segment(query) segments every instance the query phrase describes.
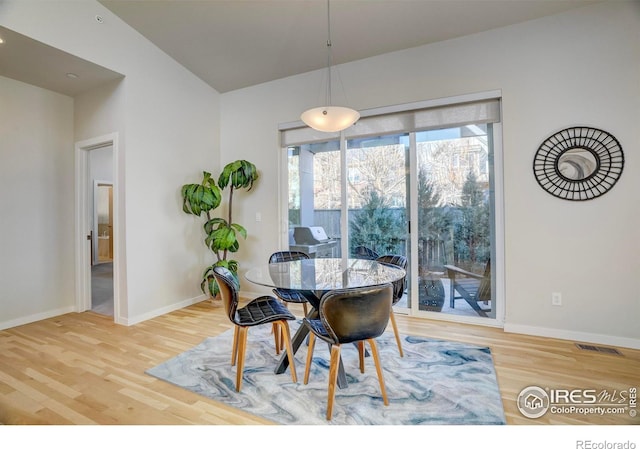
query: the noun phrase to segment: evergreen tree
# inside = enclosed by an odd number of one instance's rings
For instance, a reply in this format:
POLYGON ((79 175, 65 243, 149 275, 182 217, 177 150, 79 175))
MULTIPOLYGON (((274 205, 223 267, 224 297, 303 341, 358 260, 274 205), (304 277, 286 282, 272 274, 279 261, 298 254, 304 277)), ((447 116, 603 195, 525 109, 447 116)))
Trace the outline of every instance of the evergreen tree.
POLYGON ((469 171, 462 192, 461 200, 460 215, 454 226, 454 257, 456 265, 466 266, 467 269, 473 270, 473 266, 484 263, 490 256, 489 206, 482 189, 473 171, 469 171))
POLYGON ((430 181, 425 170, 421 169, 418 174, 418 218, 419 256, 421 268, 430 269, 437 265, 443 265, 448 262, 443 254, 439 254, 440 246, 442 244, 444 252, 451 251, 450 242, 451 216, 448 209, 442 203, 441 195, 434 183, 430 181), (439 255, 440 260, 431 260, 435 253, 439 255))
POLYGON ((350 241, 351 253, 358 246, 364 246, 369 248, 380 254, 387 254, 391 253, 404 254, 404 249, 398 247, 399 242, 403 241, 406 236, 402 218, 398 213, 389 207, 385 198, 373 189, 366 193, 366 200, 361 210, 354 214, 351 220, 350 241))

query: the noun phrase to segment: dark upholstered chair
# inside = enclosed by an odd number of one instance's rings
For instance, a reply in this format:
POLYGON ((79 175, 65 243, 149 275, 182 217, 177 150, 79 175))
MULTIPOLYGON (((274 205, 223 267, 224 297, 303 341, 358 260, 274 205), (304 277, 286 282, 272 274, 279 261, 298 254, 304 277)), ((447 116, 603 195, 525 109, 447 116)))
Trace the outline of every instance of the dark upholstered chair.
MULTIPOLYGON (((285 307, 289 303, 302 303, 305 317, 308 313, 307 300, 299 291, 288 289, 275 288, 273 292, 275 296, 285 303, 285 307)), ((300 251, 278 251, 280 252, 275 252, 270 256, 269 263, 287 262, 297 260, 309 259, 309 255, 300 251)))
MULTIPOLYGON (((384 255, 377 258, 376 261, 382 263, 399 267, 407 271, 408 262, 406 257, 402 255, 384 255)), ((393 282, 393 306, 402 298, 407 287, 407 278, 405 274, 403 278, 393 282)), ((393 310, 391 308, 390 315, 390 319, 394 332, 400 356, 403 357, 403 353, 400 335, 398 331, 393 310)))
POLYGON ((322 296, 319 306, 319 319, 304 319, 303 324, 309 328, 309 343, 305 369, 304 384, 308 383, 309 376, 316 336, 330 344, 331 349, 329 373, 327 410, 326 419, 331 419, 340 359, 341 345, 347 343, 358 343, 360 362, 360 370, 364 373, 364 341, 369 342, 376 369, 384 404, 388 406, 388 401, 377 346, 374 339, 382 334, 388 325, 393 296, 393 289, 391 283, 379 286, 334 290, 326 293, 322 296))
POLYGON ((447 275, 450 281, 450 307, 455 308, 455 299, 464 299, 480 316, 487 317, 487 313, 492 309, 485 307, 480 307, 479 302, 489 305, 491 301, 491 262, 489 259, 486 264, 484 274, 473 273, 452 265, 445 265, 447 275))
POLYGON ((241 388, 244 364, 248 327, 271 323, 277 326, 281 332, 274 332, 276 353, 279 354, 281 344, 278 340, 282 338, 286 347, 293 382, 297 382, 292 346, 288 321, 296 319, 281 302, 270 296, 262 296, 253 300, 243 307, 238 308, 238 287, 237 282, 230 271, 223 267, 215 267, 213 272, 219 287, 225 310, 230 320, 234 325, 234 333, 231 364, 235 365, 237 359, 237 368, 236 389, 239 393, 241 388))
POLYGON ((362 259, 375 260, 375 259, 380 256, 373 250, 367 247, 363 246, 358 246, 354 248, 353 253, 353 257, 355 258, 362 259))

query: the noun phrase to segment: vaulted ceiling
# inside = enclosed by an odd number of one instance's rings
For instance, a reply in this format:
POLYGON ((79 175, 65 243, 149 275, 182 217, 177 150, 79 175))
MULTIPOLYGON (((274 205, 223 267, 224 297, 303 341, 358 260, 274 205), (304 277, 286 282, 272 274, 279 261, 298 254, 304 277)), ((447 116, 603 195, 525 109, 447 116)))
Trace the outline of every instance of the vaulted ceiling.
MULTIPOLYGON (((98 0, 103 5, 185 67, 221 93, 322 68, 327 66, 328 13, 326 0, 98 0)), ((330 0, 332 63, 339 64, 536 19, 602 1, 598 0, 330 0)), ((0 75, 22 81, 72 96, 122 75, 26 37, 0 26, 0 37, 6 41, 0 47, 0 75), (83 73, 78 79, 68 78, 66 73, 83 73)))
MULTIPOLYGON (((176 60, 221 93, 322 68, 327 66, 327 0, 221 0, 141 1, 99 0, 102 4, 176 60)), ((554 14, 597 2, 592 0, 330 0, 332 59, 335 65, 386 53, 476 33, 554 14)))

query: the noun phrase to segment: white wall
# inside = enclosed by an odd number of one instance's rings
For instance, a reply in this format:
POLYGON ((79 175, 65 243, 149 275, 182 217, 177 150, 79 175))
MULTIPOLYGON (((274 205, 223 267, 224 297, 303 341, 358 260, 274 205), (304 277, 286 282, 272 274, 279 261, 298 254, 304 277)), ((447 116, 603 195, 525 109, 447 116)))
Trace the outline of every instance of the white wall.
MULTIPOLYGON (((180 188, 182 184, 199 180, 202 170, 217 171, 219 166, 219 94, 164 53, 95 1, 80 1, 24 2, 11 0, 0 5, 0 24, 15 31, 123 74, 125 78, 121 82, 78 96, 73 140, 78 141, 116 132, 119 136, 119 183, 124 190, 119 212, 122 220, 120 251, 126 259, 120 278, 126 283, 120 290, 124 302, 119 319, 124 325, 134 323, 202 299, 199 282, 202 267, 210 260, 201 238, 201 222, 181 211, 180 188), (94 18, 97 13, 105 19, 101 25, 94 18)), ((70 171, 63 180, 73 188, 73 142, 69 142, 66 155, 70 171)), ((29 265, 25 255, 16 262, 21 265, 29 265)), ((73 304, 73 294, 63 300, 73 304)), ((72 224, 73 210, 68 218, 72 224)))
POLYGON ((0 76, 0 172, 0 268, 0 329, 72 311, 75 304, 74 294, 73 209, 74 170, 73 152, 68 150, 73 147, 73 98, 0 76))
MULTIPOLYGON (((351 107, 363 109, 498 89, 503 92, 503 121, 506 253, 506 330, 636 347, 640 347, 640 303, 636 288, 640 271, 640 209, 637 197, 640 187, 638 143, 640 139, 640 8, 637 2, 608 2, 505 28, 376 57, 340 66, 338 70, 351 107), (625 152, 625 170, 614 189, 596 200, 576 202, 557 199, 540 189, 532 173, 532 160, 540 143, 558 130, 577 125, 594 126, 608 131, 618 138, 625 152), (563 293, 563 307, 551 307, 551 292, 563 293)), ((300 112, 322 101, 316 97, 323 72, 314 72, 222 94, 222 164, 241 157, 256 163, 262 177, 255 189, 234 204, 235 220, 247 227, 249 237, 238 254, 242 273, 255 264, 265 263, 270 253, 278 248, 278 124, 298 120, 300 112), (255 212, 261 212, 262 223, 255 223, 255 212)), ((258 290, 249 284, 244 286, 248 290, 258 290)))

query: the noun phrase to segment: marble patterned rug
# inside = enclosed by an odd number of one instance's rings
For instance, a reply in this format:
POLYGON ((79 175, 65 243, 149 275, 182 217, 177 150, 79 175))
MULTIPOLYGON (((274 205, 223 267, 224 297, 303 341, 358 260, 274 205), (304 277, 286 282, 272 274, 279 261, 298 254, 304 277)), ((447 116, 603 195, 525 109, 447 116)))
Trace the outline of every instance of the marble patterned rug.
MULTIPOLYGON (((389 402, 388 406, 383 405, 373 359, 368 356, 365 362, 365 374, 359 373, 357 348, 351 344, 342 347, 342 356, 349 387, 342 389, 336 388, 332 421, 325 420, 326 411, 329 349, 320 340, 316 343, 309 383, 302 384, 307 347, 303 343, 295 357, 298 383, 293 383, 289 371, 279 375, 273 373, 279 357, 275 353, 271 326, 260 326, 249 329, 242 392, 235 392, 236 369, 230 365, 232 330, 218 336, 205 339, 201 344, 147 371, 149 375, 215 400, 281 424, 311 425, 315 424, 354 425, 498 425, 506 423, 492 358, 489 348, 463 343, 430 339, 406 335, 403 339, 404 357, 400 358, 392 331, 377 338, 389 402)), ((292 334, 300 323, 292 323, 292 334)))

